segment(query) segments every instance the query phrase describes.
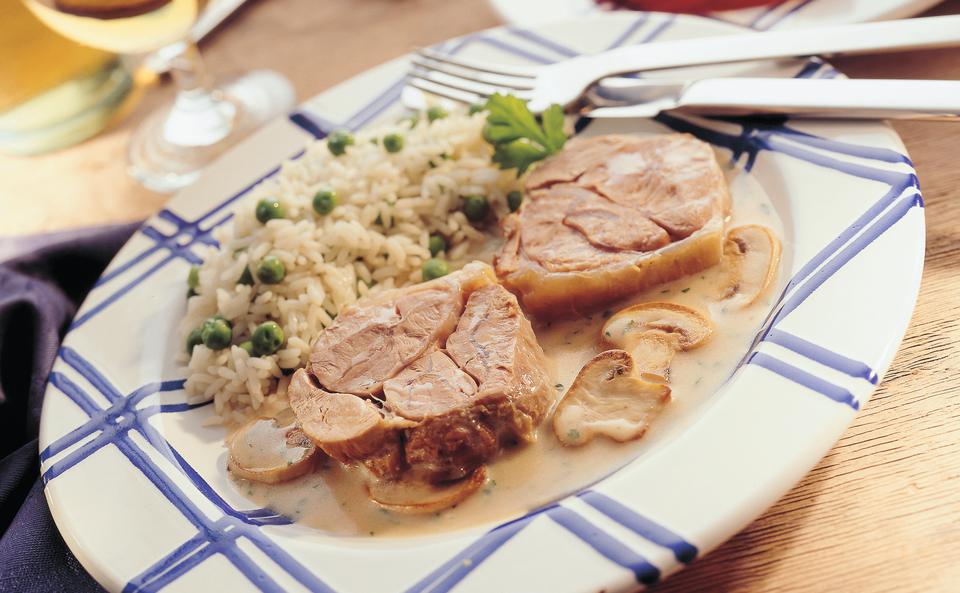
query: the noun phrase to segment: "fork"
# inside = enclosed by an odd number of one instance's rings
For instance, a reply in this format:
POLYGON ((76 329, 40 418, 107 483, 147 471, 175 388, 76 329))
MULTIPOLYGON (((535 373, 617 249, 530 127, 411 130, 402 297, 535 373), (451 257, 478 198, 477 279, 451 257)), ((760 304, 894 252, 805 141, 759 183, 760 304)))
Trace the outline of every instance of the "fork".
POLYGON ((422 91, 464 103, 480 102, 495 93, 509 93, 526 100, 531 111, 538 114, 555 102, 569 112, 578 111, 587 91, 599 80, 622 74, 691 66, 824 55, 845 55, 943 47, 960 44, 960 15, 954 15, 796 30, 741 34, 673 41, 623 47, 596 54, 579 56, 565 61, 537 68, 493 64, 452 56, 430 49, 421 49, 412 56, 408 80, 409 85, 422 91))

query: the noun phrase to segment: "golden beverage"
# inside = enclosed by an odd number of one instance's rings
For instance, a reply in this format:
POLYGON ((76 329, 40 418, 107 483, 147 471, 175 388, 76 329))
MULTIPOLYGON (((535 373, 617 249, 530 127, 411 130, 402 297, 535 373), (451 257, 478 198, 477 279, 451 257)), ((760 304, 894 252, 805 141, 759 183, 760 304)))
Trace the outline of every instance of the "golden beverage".
POLYGON ((146 53, 183 40, 198 16, 199 0, 24 0, 26 4, 41 21, 51 28, 68 37, 86 45, 118 53, 146 53))
POLYGON ((75 43, 55 33, 38 21, 23 5, 20 0, 0 0, 0 52, 5 58, 0 60, 0 151, 15 154, 33 154, 69 145, 89 137, 101 130, 108 121, 110 116, 132 87, 132 81, 128 71, 114 54, 75 43))

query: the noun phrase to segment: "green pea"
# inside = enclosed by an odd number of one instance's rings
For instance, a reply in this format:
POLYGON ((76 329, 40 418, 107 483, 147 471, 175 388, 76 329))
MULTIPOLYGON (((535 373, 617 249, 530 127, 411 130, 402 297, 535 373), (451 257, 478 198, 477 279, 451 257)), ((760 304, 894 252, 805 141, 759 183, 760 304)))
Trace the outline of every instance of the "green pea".
POLYGON ((396 153, 401 151, 404 146, 404 137, 400 134, 393 133, 386 135, 383 139, 384 148, 391 153, 396 153))
POLYGON ((232 339, 232 330, 227 320, 212 318, 204 322, 201 331, 201 338, 204 345, 213 350, 220 350, 229 346, 232 339))
POLYGON ((422 276, 424 281, 432 280, 444 276, 450 272, 447 264, 444 260, 437 258, 432 258, 425 261, 422 267, 422 276))
POLYGON ((232 329, 233 326, 231 321, 230 321, 220 314, 217 314, 205 320, 204 324, 209 324, 219 320, 224 322, 232 329))
POLYGON ((285 339, 284 333, 281 327, 275 322, 271 321, 267 321, 259 325, 254 331, 251 337, 252 351, 255 356, 263 356, 275 353, 283 343, 285 339))
POLYGON ((264 224, 272 219, 280 219, 285 218, 285 209, 279 200, 271 198, 263 198, 256 204, 255 215, 258 221, 264 224))
POLYGON ((189 334, 186 340, 186 349, 188 354, 192 354, 194 347, 202 343, 201 328, 198 327, 192 330, 189 334))
POLYGON ((439 253, 445 251, 447 248, 447 242, 444 236, 439 234, 434 234, 429 237, 428 247, 432 257, 435 257, 439 253))
POLYGON ((511 212, 515 212, 519 209, 521 205, 523 200, 523 196, 522 192, 514 190, 507 194, 507 204, 511 212))
POLYGON ((248 340, 240 343, 239 347, 246 351, 248 355, 253 356, 253 346, 252 341, 248 340))
POLYGON ((336 131, 330 134, 327 139, 327 145, 330 152, 335 156, 339 156, 344 154, 348 146, 354 145, 355 141, 353 135, 346 131, 336 131))
POLYGON ((484 111, 486 107, 485 103, 474 103, 469 106, 468 110, 468 114, 471 115, 484 111))
POLYGON ((432 106, 427 109, 427 118, 431 123, 437 120, 445 118, 448 116, 448 112, 444 108, 440 106, 432 106))
POLYGON ((316 192, 312 201, 313 209, 320 215, 327 215, 331 213, 338 203, 337 195, 335 191, 331 189, 323 189, 316 192))
POLYGON ((254 279, 250 270, 249 266, 245 266, 243 272, 240 277, 237 281, 238 284, 245 285, 254 285, 254 279))
POLYGON ((467 219, 472 222, 476 223, 484 221, 487 217, 489 213, 489 204, 486 198, 480 195, 470 195, 463 198, 462 210, 467 219))
POLYGON ((283 262, 278 258, 274 256, 267 256, 258 264, 256 272, 257 277, 263 284, 276 284, 280 282, 284 279, 286 271, 283 262))
POLYGON ((188 274, 187 283, 189 288, 194 290, 198 287, 199 281, 199 266, 191 266, 188 274))

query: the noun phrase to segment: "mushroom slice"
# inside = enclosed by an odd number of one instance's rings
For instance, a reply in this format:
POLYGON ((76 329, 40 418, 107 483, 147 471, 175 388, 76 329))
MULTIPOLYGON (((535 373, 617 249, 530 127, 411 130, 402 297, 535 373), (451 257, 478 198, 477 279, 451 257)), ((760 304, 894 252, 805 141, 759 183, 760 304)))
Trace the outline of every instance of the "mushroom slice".
POLYGON ((236 476, 250 480, 272 484, 297 478, 311 471, 317 452, 316 447, 301 429, 291 424, 283 426, 274 418, 255 419, 238 429, 228 440, 228 469, 236 476))
POLYGON ((578 446, 588 443, 598 434, 620 442, 641 438, 652 421, 669 401, 671 390, 664 384, 647 381, 639 377, 632 356, 623 350, 608 350, 597 355, 584 366, 559 404, 553 418, 553 430, 563 445, 578 446))
POLYGON ((470 475, 455 482, 436 484, 418 480, 376 480, 367 485, 368 495, 373 502, 386 510, 404 514, 421 514, 434 513, 458 504, 476 492, 485 482, 487 478, 485 467, 481 465, 470 475))
POLYGON ((667 302, 653 302, 634 305, 617 312, 602 327, 602 341, 605 345, 630 352, 643 378, 657 382, 668 381, 670 364, 676 352, 697 348, 709 339, 713 331, 713 324, 706 314, 690 307, 667 302))
POLYGON ((726 236, 721 263, 722 280, 719 291, 719 298, 739 308, 751 305, 763 294, 776 275, 781 253, 781 246, 779 241, 768 228, 757 225, 746 225, 729 230, 726 236))

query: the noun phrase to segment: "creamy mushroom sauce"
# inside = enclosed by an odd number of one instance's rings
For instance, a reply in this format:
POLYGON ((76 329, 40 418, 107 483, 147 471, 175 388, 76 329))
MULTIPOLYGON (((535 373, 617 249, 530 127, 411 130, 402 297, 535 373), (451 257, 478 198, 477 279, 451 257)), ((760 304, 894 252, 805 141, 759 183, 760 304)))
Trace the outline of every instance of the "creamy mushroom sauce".
MULTIPOLYGON (((233 479, 239 491, 259 504, 273 509, 301 523, 331 535, 373 537, 424 535, 510 519, 596 482, 683 430, 693 420, 699 408, 725 383, 746 351, 784 284, 783 270, 790 257, 789 244, 785 244, 778 277, 756 303, 742 310, 731 310, 715 299, 720 266, 656 287, 587 318, 554 323, 534 323, 536 334, 553 367, 553 377, 559 397, 570 385, 584 363, 601 351, 599 344, 601 327, 611 313, 636 302, 668 301, 698 308, 708 313, 715 325, 714 335, 702 348, 676 354, 670 369, 671 402, 641 440, 619 444, 601 437, 582 447, 564 447, 552 433, 551 414, 541 425, 536 443, 506 450, 487 468, 488 480, 482 489, 457 507, 429 515, 403 515, 384 511, 368 499, 359 471, 349 471, 333 460, 324 459, 315 472, 286 483, 272 485, 233 479)), ((727 171, 734 205, 727 228, 748 224, 765 225, 784 243, 783 225, 769 197, 752 177, 737 169, 727 171)))

